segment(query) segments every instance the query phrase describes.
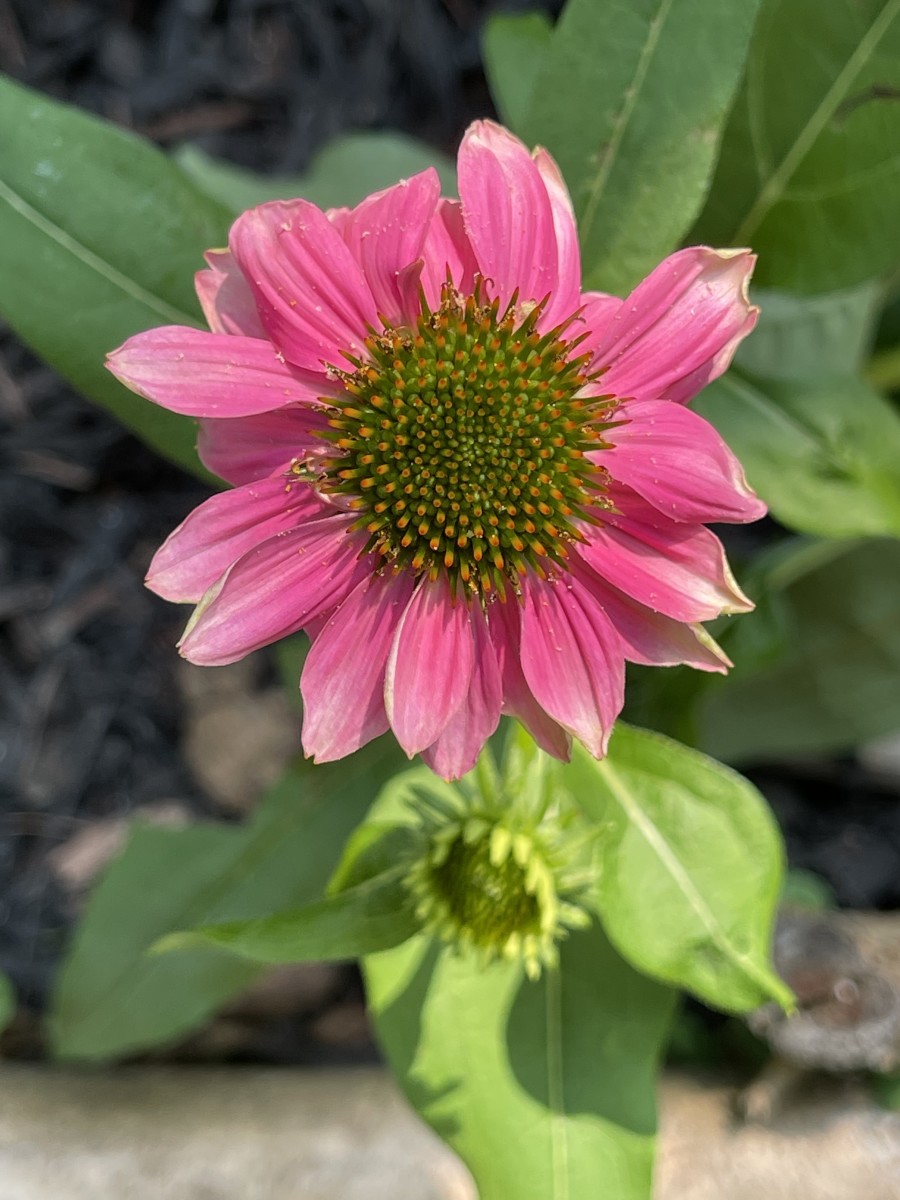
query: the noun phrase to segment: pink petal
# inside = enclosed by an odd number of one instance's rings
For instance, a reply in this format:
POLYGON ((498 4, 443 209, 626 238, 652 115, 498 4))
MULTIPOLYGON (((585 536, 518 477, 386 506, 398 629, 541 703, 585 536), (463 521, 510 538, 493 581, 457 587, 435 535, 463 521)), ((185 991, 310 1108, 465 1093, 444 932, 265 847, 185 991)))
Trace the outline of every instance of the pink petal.
POLYGON ((309 486, 282 474, 213 496, 198 506, 167 539, 153 557, 145 583, 156 593, 175 602, 197 602, 236 560, 275 535, 333 511, 324 505, 309 486))
POLYGON ((591 456, 617 480, 635 490, 661 512, 677 521, 696 522, 750 522, 765 516, 766 508, 746 482, 741 465, 714 428, 692 411, 665 401, 629 401, 617 407, 615 418, 622 422, 604 435, 615 447, 591 456))
POLYGON ((348 533, 354 517, 342 514, 319 519, 274 537, 240 558, 200 601, 180 643, 182 656, 199 665, 224 665, 238 660, 252 651, 300 629, 328 609, 340 603, 373 569, 370 561, 360 555, 366 537, 348 533))
POLYGON ((474 639, 474 662, 468 693, 454 713, 435 742, 422 753, 423 759, 436 773, 446 779, 458 779, 472 769, 482 748, 499 724, 503 697, 502 680, 496 656, 481 607, 474 605, 472 609, 472 631, 474 639))
POLYGON ((195 417, 242 417, 276 409, 287 404, 317 402, 324 392, 335 390, 323 380, 318 387, 298 380, 278 357, 273 346, 266 340, 199 331, 187 327, 167 326, 136 334, 108 356, 106 367, 130 389, 172 411, 195 417))
POLYGON ((220 419, 204 419, 200 421, 197 448, 200 459, 209 470, 232 484, 239 485, 267 477, 295 459, 302 459, 327 447, 319 435, 328 429, 328 411, 307 405, 291 405, 275 411, 242 418, 220 419))
POLYGON ((594 366, 608 368, 595 386, 600 391, 638 399, 666 399, 684 403, 727 368, 740 341, 754 328, 759 311, 748 302, 748 283, 756 258, 747 250, 716 251, 707 247, 691 247, 669 256, 634 290, 614 316, 597 346, 594 366))
POLYGON ((459 151, 458 173, 464 220, 482 274, 490 280, 493 294, 499 297, 502 310, 518 289, 520 304, 550 299, 540 325, 548 328, 574 313, 579 304, 578 273, 571 209, 565 202, 564 186, 547 158, 542 158, 543 168, 536 163, 520 140, 492 121, 477 121, 468 128, 459 151))
POLYGON ((682 664, 704 671, 725 673, 732 663, 702 626, 683 623, 653 611, 622 593, 576 560, 572 560, 572 572, 601 605, 618 633, 627 661, 654 666, 672 666, 682 664))
POLYGON ((344 239, 361 265, 379 313, 392 325, 418 316, 418 302, 413 311, 408 311, 401 290, 400 276, 402 271, 420 258, 440 194, 440 180, 434 168, 428 169, 381 192, 369 196, 352 210, 342 229, 344 239))
POLYGON ((580 251, 574 211, 569 193, 557 164, 545 149, 538 147, 533 154, 533 159, 543 180, 550 200, 557 246, 558 277, 554 293, 542 318, 542 325, 546 328, 552 328, 569 317, 580 303, 581 272, 580 251))
POLYGON ((304 702, 303 743, 305 753, 319 762, 333 761, 352 753, 389 728, 384 699, 386 663, 399 621, 413 592, 413 575, 405 571, 395 576, 373 576, 359 584, 332 614, 316 637, 304 664, 301 685, 304 702))
POLYGON ((362 269, 333 222, 310 201, 270 202, 241 215, 230 233, 230 247, 254 294, 262 323, 277 346, 292 363, 304 369, 321 372, 325 363, 344 367, 346 352, 365 356, 364 342, 368 328, 377 326, 376 307, 362 269))
POLYGON ((204 256, 209 266, 195 274, 195 288, 202 308, 210 328, 214 332, 263 338, 265 335, 251 290, 229 250, 209 250, 204 256))
POLYGON ((442 288, 449 274, 454 286, 465 295, 473 293, 478 265, 464 226, 461 204, 457 201, 442 198, 439 202, 433 219, 429 227, 422 252, 423 266, 421 274, 421 283, 429 306, 433 311, 440 305, 442 288))
POLYGON ((588 353, 593 355, 606 336, 608 328, 624 303, 620 298, 597 292, 586 292, 581 294, 579 316, 569 327, 564 336, 568 339, 580 339, 577 349, 578 354, 588 353))
POLYGON ((446 579, 442 576, 436 581, 422 580, 402 617, 388 661, 385 692, 386 708, 391 727, 404 750, 410 757, 434 743, 468 693, 474 659, 474 639, 470 606, 461 599, 453 603, 446 579))
POLYGON ((492 604, 488 611, 489 626, 502 677, 504 701, 503 712, 518 719, 544 751, 561 760, 568 761, 571 756, 571 736, 540 707, 525 679, 520 660, 520 639, 521 635, 520 606, 515 599, 492 604))
POLYGON ((604 756, 612 727, 624 703, 624 653, 618 634, 603 610, 586 590, 567 578, 551 582, 532 577, 524 587, 521 639, 521 659, 524 675, 537 701, 546 712, 583 743, 596 758, 604 756))
POLYGON ((604 525, 582 529, 588 541, 577 546, 577 553, 597 574, 639 602, 678 621, 693 623, 709 620, 725 612, 749 611, 753 606, 740 590, 729 569, 721 542, 704 526, 671 521, 635 493, 622 487, 611 489, 610 495, 619 512, 602 514, 604 525))

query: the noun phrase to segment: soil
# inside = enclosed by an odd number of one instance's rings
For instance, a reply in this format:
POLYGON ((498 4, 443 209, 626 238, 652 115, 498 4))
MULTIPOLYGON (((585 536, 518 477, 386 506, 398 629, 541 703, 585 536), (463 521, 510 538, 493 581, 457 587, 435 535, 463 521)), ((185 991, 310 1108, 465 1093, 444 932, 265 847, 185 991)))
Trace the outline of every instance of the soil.
MULTIPOLYGON (((147 592, 141 583, 150 555, 166 534, 207 494, 203 486, 166 464, 76 394, 5 331, 0 331, 0 968, 10 975, 26 1008, 41 1012, 79 907, 77 889, 53 864, 73 836, 144 807, 172 803, 188 816, 236 817, 201 785, 183 754, 184 693, 174 647, 184 613, 147 592)), ((26 83, 151 136, 167 147, 189 141, 212 153, 258 170, 301 171, 319 146, 346 129, 390 127, 405 130, 450 153, 470 118, 493 113, 480 60, 480 29, 487 13, 501 5, 471 0, 175 0, 125 3, 109 0, 0 0, 0 67, 26 83)), ((785 829, 791 861, 826 878, 843 906, 884 908, 900 906, 900 812, 896 784, 880 784, 853 760, 761 768, 754 773, 785 829)), ((331 978, 309 1010, 302 1042, 260 1030, 250 1057, 303 1059, 314 1041, 364 1056, 371 1053, 361 1024, 358 980, 346 971, 331 978)), ((506 10, 560 4, 504 4, 506 10)))

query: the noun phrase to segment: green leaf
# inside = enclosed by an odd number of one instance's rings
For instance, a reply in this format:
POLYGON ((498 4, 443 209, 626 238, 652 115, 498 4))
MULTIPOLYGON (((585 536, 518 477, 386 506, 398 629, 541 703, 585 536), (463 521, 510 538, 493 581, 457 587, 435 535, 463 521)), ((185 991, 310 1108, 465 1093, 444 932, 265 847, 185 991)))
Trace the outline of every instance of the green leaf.
POLYGON ((733 371, 707 387, 692 406, 718 429, 740 460, 751 483, 780 522, 797 531, 829 537, 891 534, 900 537, 900 413, 865 382, 855 377, 802 381, 748 381, 733 371))
POLYGON ((783 559, 771 571, 767 590, 780 593, 782 618, 786 627, 783 653, 776 661, 751 671, 742 670, 741 624, 753 622, 753 615, 741 619, 727 645, 737 666, 730 677, 711 679, 700 700, 696 714, 700 743, 709 753, 738 762, 801 754, 842 751, 900 727, 900 588, 900 542, 880 539, 847 543, 814 543, 783 559))
POLYGON ((757 282, 795 292, 825 292, 855 284, 893 269, 900 257, 900 112, 900 0, 843 0, 823 7, 819 0, 766 0, 753 38, 745 81, 729 122, 709 200, 691 239, 718 245, 751 245, 760 254, 757 282))
POLYGON ((602 826, 597 843, 599 860, 598 905, 605 930, 620 953, 641 971, 690 991, 719 1009, 744 1012, 772 999, 790 1006, 791 994, 769 966, 769 946, 783 868, 783 852, 777 827, 762 797, 748 781, 710 758, 659 735, 618 723, 606 759, 598 762, 578 746, 563 773, 564 784, 588 814, 602 826))
POLYGON ((485 71, 492 96, 500 116, 506 125, 515 131, 521 127, 526 117, 536 82, 551 38, 552 24, 542 11, 510 14, 500 13, 491 16, 485 27, 482 43, 485 71))
POLYGON ((586 286, 624 295, 681 241, 702 207, 724 121, 740 77, 759 0, 606 0, 569 0, 546 51, 522 131, 527 142, 545 144, 559 163, 571 191, 579 221, 586 286))
POLYGON ((742 371, 769 379, 802 379, 809 377, 845 376, 858 373, 867 355, 873 338, 876 313, 882 289, 871 281, 851 289, 814 296, 797 297, 786 293, 753 288, 753 300, 761 309, 759 322, 751 337, 744 340, 738 348, 735 361, 742 371))
POLYGON ((4 973, 0 972, 0 1034, 9 1025, 16 1011, 16 996, 11 982, 4 973))
POLYGON ((456 182, 453 166, 443 155, 417 140, 396 132, 361 132, 342 136, 329 143, 314 159, 306 175, 300 176, 263 176, 212 157, 193 146, 184 147, 176 156, 177 163, 206 193, 236 213, 270 200, 303 197, 323 208, 356 204, 368 195, 433 166, 439 171, 445 196, 455 194, 456 182))
POLYGON ((409 907, 409 897, 403 883, 403 869, 396 868, 306 906, 251 920, 200 926, 191 930, 167 935, 153 948, 157 953, 209 946, 218 947, 256 962, 270 964, 351 959, 399 945, 418 931, 419 925, 409 907))
POLYGON ((365 970, 370 1008, 391 1067, 415 1108, 464 1159, 474 1176, 482 1200, 649 1200, 655 1127, 655 1070, 673 1006, 674 993, 634 971, 618 956, 596 926, 573 935, 561 945, 561 967, 530 984, 517 964, 497 963, 484 970, 474 961, 419 936, 398 949, 366 959, 365 970))
POLYGON ((207 923, 257 918, 284 908, 310 903, 321 896, 349 835, 381 786, 403 760, 393 743, 383 738, 339 764, 296 766, 270 794, 250 824, 241 828, 208 824, 174 830, 138 826, 122 856, 110 867, 91 899, 62 972, 54 1004, 52 1029, 55 1052, 62 1059, 102 1060, 166 1042, 186 1033, 253 979, 261 968, 218 949, 208 948, 175 955, 149 955, 145 952, 167 933, 207 923))
POLYGON ((199 308, 193 292, 193 277, 205 249, 224 244, 229 222, 227 211, 196 188, 167 157, 148 143, 100 120, 0 77, 0 312, 22 339, 89 398, 100 403, 163 455, 204 476, 196 456, 194 423, 126 391, 103 366, 105 355, 137 331, 164 324, 199 324, 199 308))

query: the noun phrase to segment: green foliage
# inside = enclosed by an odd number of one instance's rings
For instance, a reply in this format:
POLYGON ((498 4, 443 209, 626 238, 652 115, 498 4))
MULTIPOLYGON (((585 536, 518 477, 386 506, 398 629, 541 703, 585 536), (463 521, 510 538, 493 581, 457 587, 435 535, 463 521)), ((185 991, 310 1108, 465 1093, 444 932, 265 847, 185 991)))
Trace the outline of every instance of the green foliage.
POLYGON ((11 1021, 16 1011, 16 995, 12 984, 6 975, 0 972, 0 1034, 6 1028, 11 1021))
POLYGON ((561 946, 561 967, 531 984, 517 964, 497 963, 483 970, 475 960, 418 937, 396 949, 366 958, 365 971, 370 1007, 389 1063, 415 1108, 462 1157, 475 1177, 481 1200, 592 1200, 607 1195, 618 1200, 647 1200, 650 1192, 655 1123, 655 1069, 674 1003, 674 993, 634 971, 614 950, 596 927, 573 935, 561 946))
POLYGON ((445 157, 416 139, 394 132, 360 132, 336 138, 319 153, 304 176, 264 176, 213 158, 196 147, 186 146, 177 154, 177 162, 203 191, 235 213, 270 200, 303 197, 324 208, 355 204, 371 193, 434 166, 441 176, 444 195, 455 195, 456 185, 454 167, 445 157))
POLYGON ((255 977, 260 967, 215 947, 168 955, 145 953, 166 934, 207 923, 260 918, 280 909, 311 903, 321 896, 350 831, 359 822, 382 782, 396 770, 401 756, 394 745, 382 739, 340 764, 317 767, 304 763, 292 769, 272 791, 250 824, 242 828, 202 824, 179 830, 137 827, 123 855, 110 867, 90 901, 61 974, 52 1017, 53 1045, 59 1058, 101 1061, 168 1041, 188 1032, 255 977))
POLYGON ((741 370, 755 376, 778 380, 797 380, 809 377, 849 376, 860 371, 873 339, 876 313, 882 290, 876 282, 870 281, 852 289, 812 296, 797 297, 785 292, 753 288, 753 300, 761 309, 757 328, 738 348, 735 361, 741 370))
POLYGON ((714 424, 740 460, 751 483, 779 521, 795 531, 830 537, 900 534, 900 413, 859 377, 750 381, 733 371, 706 388, 692 407, 714 424))
POLYGON ((112 125, 0 77, 0 312, 21 338, 88 397, 100 403, 162 454, 203 476, 196 454, 194 422, 158 407, 124 389, 103 366, 105 355, 137 331, 163 324, 200 324, 199 308, 193 292, 193 274, 202 264, 202 251, 225 241, 230 216, 219 204, 202 194, 160 150, 112 125))
POLYGON ((763 577, 765 592, 778 600, 778 637, 768 658, 745 663, 742 640, 751 634, 754 616, 737 621, 726 645, 737 666, 729 678, 710 677, 696 708, 699 743, 708 752, 736 762, 794 754, 842 751, 900 726, 900 690, 897 686, 900 652, 900 542, 873 538, 857 542, 813 544, 785 554, 763 577))
POLYGON ((817 0, 765 0, 752 42, 745 79, 726 130, 709 200, 690 239, 720 245, 751 245, 759 254, 758 283, 800 293, 825 292, 852 285, 893 269, 900 259, 900 157, 897 153, 900 130, 900 0, 837 0, 824 6, 817 0))
POLYGON ((511 129, 519 129, 526 119, 537 79, 552 36, 552 25, 543 12, 526 12, 517 14, 497 13, 489 19, 484 31, 482 45, 485 70, 493 98, 501 119, 511 129))
POLYGON ((255 919, 200 926, 190 931, 169 934, 155 947, 160 953, 213 945, 256 962, 269 964, 350 959, 396 946, 418 931, 418 923, 411 912, 403 882, 404 868, 400 867, 379 874, 351 888, 302 907, 255 919))
POLYGON ((563 769, 563 784, 599 825, 597 903, 606 932, 619 952, 639 970, 688 990, 720 1009, 743 1012, 772 999, 790 1007, 793 998, 769 966, 769 944, 783 868, 783 853, 776 825, 762 797, 747 780, 707 757, 659 735, 619 724, 614 732, 608 757, 599 763, 578 747, 569 766, 563 769))
POLYGON ((545 144, 559 163, 571 191, 579 221, 586 287, 624 294, 681 241, 702 206, 726 115, 739 81, 759 0, 636 0, 569 0, 543 55, 528 111, 516 130, 527 142, 545 144))

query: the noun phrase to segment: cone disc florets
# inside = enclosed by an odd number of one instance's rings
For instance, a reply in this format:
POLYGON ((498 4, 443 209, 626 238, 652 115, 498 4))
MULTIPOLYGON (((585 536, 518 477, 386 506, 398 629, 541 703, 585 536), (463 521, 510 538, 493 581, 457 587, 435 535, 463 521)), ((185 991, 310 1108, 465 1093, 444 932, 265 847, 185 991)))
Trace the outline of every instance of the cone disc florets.
POLYGON ((556 967, 558 960, 557 942, 572 928, 585 927, 591 918, 578 901, 591 875, 585 870, 584 839, 566 832, 565 826, 550 818, 539 820, 512 807, 499 808, 460 793, 445 801, 431 796, 419 810, 424 847, 406 877, 417 915, 426 931, 461 949, 478 952, 484 964, 498 958, 522 960, 529 977, 536 978, 544 967, 556 967))
POLYGON ((602 433, 611 411, 609 397, 584 397, 588 356, 577 354, 577 341, 563 339, 571 320, 546 333, 537 329, 543 305, 532 305, 526 314, 514 299, 502 314, 497 301, 486 303, 480 282, 467 298, 445 284, 441 306, 432 313, 424 300, 415 329, 387 327, 367 338, 368 359, 353 359, 354 371, 336 371, 348 396, 331 420, 330 439, 337 452, 323 463, 319 486, 359 511, 358 527, 370 535, 369 546, 396 567, 408 567, 433 579, 445 572, 453 585, 484 595, 504 591, 530 568, 542 575, 567 557, 567 543, 580 537, 577 525, 603 504, 604 476, 587 455, 603 447, 602 433))

